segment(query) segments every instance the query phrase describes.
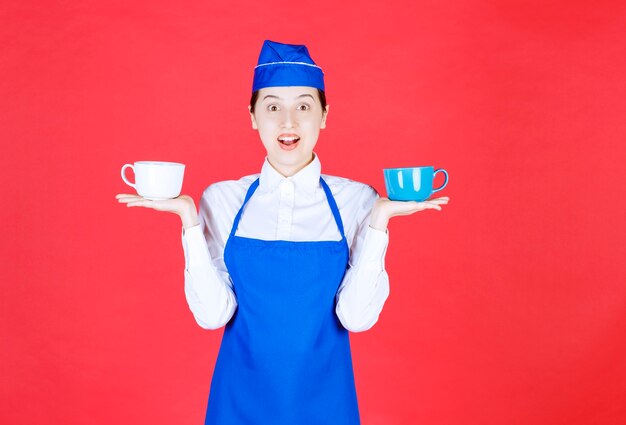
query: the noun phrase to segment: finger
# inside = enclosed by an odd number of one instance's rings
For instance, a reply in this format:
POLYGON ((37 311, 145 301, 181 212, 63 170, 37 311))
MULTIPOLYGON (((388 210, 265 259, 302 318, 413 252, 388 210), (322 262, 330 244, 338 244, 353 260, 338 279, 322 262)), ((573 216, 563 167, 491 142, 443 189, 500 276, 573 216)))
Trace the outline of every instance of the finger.
POLYGON ((421 204, 423 208, 421 209, 434 209, 441 210, 441 207, 436 203, 434 203, 430 201, 425 201, 421 203, 421 204))
POLYGON ((410 209, 399 212, 398 214, 403 215, 407 215, 412 214, 416 212, 421 211, 428 209, 432 209, 441 210, 441 208, 439 205, 430 203, 431 202, 418 202, 414 207, 410 209))
POLYGON ((399 212, 393 215, 411 215, 417 212, 426 210, 430 209, 441 210, 441 207, 437 206, 429 205, 423 205, 418 208, 401 212, 399 212))
POLYGON ((118 198, 118 202, 121 203, 125 203, 137 201, 145 199, 144 198, 136 196, 128 196, 126 197, 122 197, 118 198))
POLYGON ((418 202, 414 201, 410 201, 403 203, 406 205, 410 205, 414 207, 426 205, 436 205, 447 204, 448 200, 445 198, 436 198, 434 199, 430 199, 423 201, 418 202))
POLYGON ((423 201, 419 202, 411 201, 404 203, 409 208, 402 210, 407 214, 412 214, 412 213, 426 209, 442 209, 438 204, 431 201, 423 201))
POLYGON ((130 201, 127 203, 127 207, 141 207, 150 208, 154 209, 155 207, 153 201, 145 199, 140 199, 142 200, 130 201))
POLYGON ((450 200, 449 199, 448 197, 440 197, 438 198, 430 199, 427 201, 431 202, 435 202, 446 203, 450 200))
POLYGON ((142 197, 136 194, 127 194, 123 193, 125 194, 118 194, 114 197, 117 199, 122 198, 132 197, 136 198, 140 198, 142 197))
POLYGON ((438 204, 434 204, 428 203, 429 207, 427 208, 431 209, 435 209, 440 211, 442 210, 441 206, 437 205, 438 204))

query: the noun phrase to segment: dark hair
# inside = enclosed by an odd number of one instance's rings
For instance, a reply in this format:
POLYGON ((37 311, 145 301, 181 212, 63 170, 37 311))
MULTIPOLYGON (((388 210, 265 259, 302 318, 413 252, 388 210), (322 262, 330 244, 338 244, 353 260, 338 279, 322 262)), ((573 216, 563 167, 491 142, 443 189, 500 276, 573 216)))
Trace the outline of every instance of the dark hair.
MULTIPOLYGON (((324 91, 318 88, 317 88, 319 99, 321 103, 322 109, 324 111, 326 107, 327 103, 325 93, 324 91)), ((254 113, 255 111, 255 105, 258 98, 259 90, 258 90, 254 92, 253 91, 250 102, 251 112, 254 113)))

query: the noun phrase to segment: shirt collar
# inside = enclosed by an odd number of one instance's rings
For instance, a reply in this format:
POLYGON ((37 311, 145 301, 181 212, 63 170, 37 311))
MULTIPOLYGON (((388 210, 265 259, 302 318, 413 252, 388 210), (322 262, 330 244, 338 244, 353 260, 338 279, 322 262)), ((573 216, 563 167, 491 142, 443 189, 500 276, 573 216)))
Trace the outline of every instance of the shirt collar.
POLYGON ((259 189, 263 192, 269 192, 275 190, 283 180, 289 180, 293 182, 296 190, 304 192, 309 195, 314 194, 315 190, 320 187, 321 165, 317 154, 313 153, 314 157, 313 161, 306 166, 291 177, 284 177, 271 165, 266 156, 259 178, 259 189))

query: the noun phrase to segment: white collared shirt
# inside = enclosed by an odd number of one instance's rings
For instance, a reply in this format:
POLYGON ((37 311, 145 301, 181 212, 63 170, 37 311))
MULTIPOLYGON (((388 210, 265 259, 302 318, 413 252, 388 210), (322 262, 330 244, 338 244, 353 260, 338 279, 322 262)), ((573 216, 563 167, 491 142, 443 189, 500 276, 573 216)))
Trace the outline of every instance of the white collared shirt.
MULTIPOLYGON (((321 165, 316 154, 314 160, 293 176, 285 177, 276 171, 266 159, 260 173, 244 177, 235 181, 224 181, 212 184, 203 193, 199 206, 200 224, 184 231, 182 239, 185 256, 185 291, 187 302, 198 324, 205 329, 217 329, 228 322, 236 310, 237 302, 223 257, 224 249, 236 215, 242 205, 249 186, 259 177, 259 186, 246 205, 236 232, 238 236, 268 240, 309 241, 340 240, 341 236, 320 182, 321 165)), ((345 328, 353 332, 365 331, 376 323, 389 293, 388 276, 384 268, 384 259, 388 242, 388 233, 377 230, 369 226, 370 213, 378 194, 371 186, 341 177, 322 175, 335 199, 343 222, 345 234, 350 251, 349 265, 336 296, 336 314, 345 328)))

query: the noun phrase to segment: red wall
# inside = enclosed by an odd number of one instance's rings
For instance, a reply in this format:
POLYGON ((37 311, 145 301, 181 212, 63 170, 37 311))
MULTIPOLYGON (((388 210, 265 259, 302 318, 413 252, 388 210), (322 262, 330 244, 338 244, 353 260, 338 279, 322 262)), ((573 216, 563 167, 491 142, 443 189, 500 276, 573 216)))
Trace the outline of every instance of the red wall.
POLYGON ((85 1, 45 2, 3 0, 0 15, 0 135, 2 154, 0 345, 0 424, 200 424, 203 420, 210 381, 222 331, 204 331, 196 325, 184 299, 180 225, 176 216, 118 205, 113 195, 130 190, 119 179, 122 164, 147 158, 187 163, 184 191, 197 199, 209 183, 258 172, 265 155, 257 134, 250 127, 247 107, 254 67, 263 39, 307 44, 315 60, 325 68, 330 116, 317 148, 325 172, 367 182, 384 194, 382 167, 431 164, 449 170, 449 206, 391 220, 387 262, 392 291, 378 324, 371 331, 351 336, 363 424, 537 424, 626 424, 626 335, 624 141, 626 133, 626 6, 620 1, 308 1, 182 2, 160 1, 85 1))

